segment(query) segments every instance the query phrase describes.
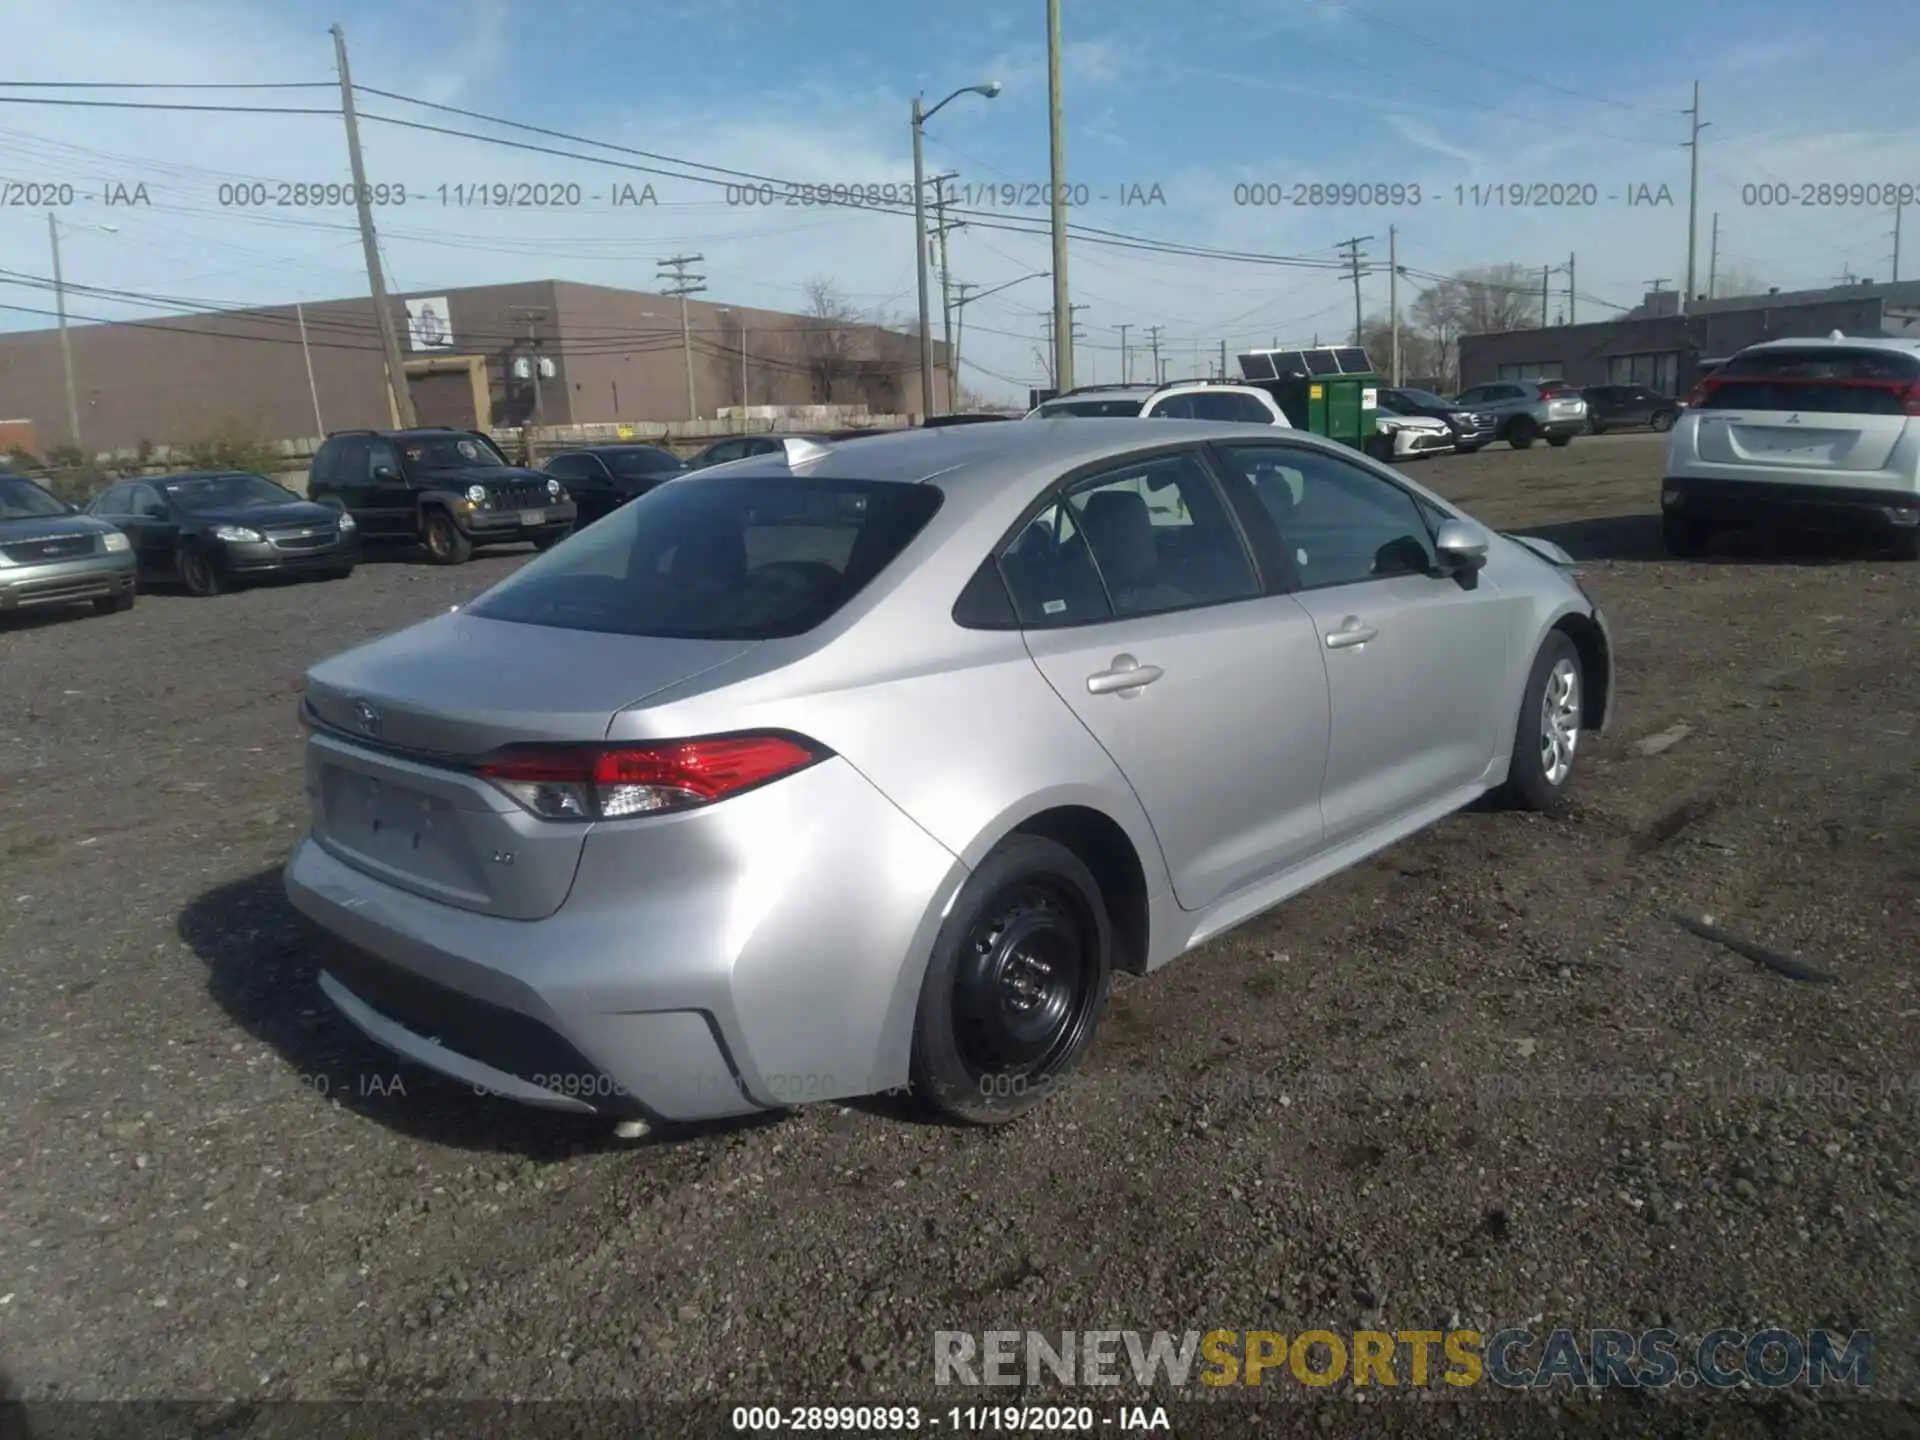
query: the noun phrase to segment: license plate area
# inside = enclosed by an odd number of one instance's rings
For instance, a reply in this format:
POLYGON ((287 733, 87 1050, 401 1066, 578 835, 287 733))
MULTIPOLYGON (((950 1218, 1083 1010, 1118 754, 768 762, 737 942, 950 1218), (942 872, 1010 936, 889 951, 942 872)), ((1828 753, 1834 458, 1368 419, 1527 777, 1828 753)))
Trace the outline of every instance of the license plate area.
POLYGON ((520 511, 520 523, 524 526, 539 526, 545 523, 545 511, 541 509, 528 509, 520 511))

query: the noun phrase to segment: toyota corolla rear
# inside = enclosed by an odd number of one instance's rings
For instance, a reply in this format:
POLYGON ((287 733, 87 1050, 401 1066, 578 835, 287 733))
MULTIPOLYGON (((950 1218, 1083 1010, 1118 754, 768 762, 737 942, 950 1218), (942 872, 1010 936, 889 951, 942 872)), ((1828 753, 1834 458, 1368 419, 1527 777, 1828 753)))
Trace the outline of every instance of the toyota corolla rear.
POLYGON ((1672 432, 1661 503, 1668 516, 1703 524, 1738 524, 1767 519, 1872 529, 1912 538, 1920 523, 1920 344, 1836 340, 1773 342, 1743 351, 1701 382, 1672 432))
POLYGON ((821 736, 780 723, 779 677, 823 624, 909 551, 942 501, 931 485, 713 474, 668 483, 527 566, 469 606, 329 660, 309 673, 304 703, 311 830, 286 869, 290 898, 319 927, 326 994, 356 1025, 386 1046, 478 1088, 544 1106, 654 1119, 704 1119, 878 1088, 873 1039, 913 1004, 897 992, 899 958, 924 944, 934 897, 960 873, 954 856, 911 822, 821 736), (705 715, 738 713, 740 725, 661 735, 657 721, 691 698, 705 715))

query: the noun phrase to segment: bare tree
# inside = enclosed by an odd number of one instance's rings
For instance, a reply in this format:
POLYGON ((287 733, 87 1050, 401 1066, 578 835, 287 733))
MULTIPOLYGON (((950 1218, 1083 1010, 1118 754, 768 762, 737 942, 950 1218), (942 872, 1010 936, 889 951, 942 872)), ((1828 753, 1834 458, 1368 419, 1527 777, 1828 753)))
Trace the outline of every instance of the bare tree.
POLYGON ((1725 298, 1765 294, 1768 288, 1767 283, 1751 270, 1738 265, 1723 265, 1718 268, 1714 278, 1713 294, 1715 298, 1725 298))
POLYGON ((856 334, 863 323, 858 312, 829 277, 814 277, 803 284, 807 302, 803 313, 802 350, 814 403, 828 404, 834 401, 835 389, 855 370, 854 355, 856 334))

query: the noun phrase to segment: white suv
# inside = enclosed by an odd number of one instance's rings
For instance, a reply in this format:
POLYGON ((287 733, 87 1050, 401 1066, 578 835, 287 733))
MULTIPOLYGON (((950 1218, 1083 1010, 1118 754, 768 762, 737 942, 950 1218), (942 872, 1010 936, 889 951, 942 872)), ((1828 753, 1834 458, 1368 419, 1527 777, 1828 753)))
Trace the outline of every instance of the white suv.
POLYGON ((1128 418, 1164 418, 1252 423, 1292 428, 1284 412, 1268 393, 1254 386, 1204 381, 1188 381, 1159 386, 1142 384, 1082 386, 1049 399, 1030 411, 1026 419, 1054 419, 1068 417, 1128 418))
POLYGON ((1700 382, 1671 434, 1661 498, 1664 543, 1671 554, 1690 557, 1704 554, 1716 530, 1772 520, 1805 526, 1866 531, 1889 541, 1901 559, 1920 559, 1920 340, 1846 337, 1835 330, 1828 338, 1771 341, 1745 348, 1700 382))

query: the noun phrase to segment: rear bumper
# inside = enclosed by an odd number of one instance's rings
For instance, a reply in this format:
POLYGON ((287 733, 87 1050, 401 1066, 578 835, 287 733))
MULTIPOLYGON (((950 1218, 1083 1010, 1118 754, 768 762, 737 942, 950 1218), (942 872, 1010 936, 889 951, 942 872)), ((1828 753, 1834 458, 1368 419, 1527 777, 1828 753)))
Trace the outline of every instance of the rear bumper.
POLYGON ((131 593, 135 583, 135 557, 131 551, 113 553, 92 555, 45 565, 11 566, 0 570, 0 612, 46 605, 68 604, 131 593))
POLYGON ((866 1094, 906 1082, 912 1013, 941 910, 966 870, 843 761, 833 760, 705 811, 597 826, 585 841, 571 893, 557 912, 540 921, 509 920, 429 900, 350 866, 310 837, 301 843, 284 872, 290 901, 319 928, 326 993, 370 1037, 411 1060, 489 1092, 554 1109, 682 1122, 728 1117, 815 1100, 866 1094))
POLYGON ((1575 418, 1536 422, 1538 433, 1549 438, 1555 438, 1585 434, 1588 426, 1587 417, 1582 416, 1575 418))
POLYGON ((1767 481, 1670 477, 1662 481, 1662 511, 1713 523, 1734 525, 1767 524, 1881 533, 1920 528, 1920 491, 1898 491, 1767 481))

